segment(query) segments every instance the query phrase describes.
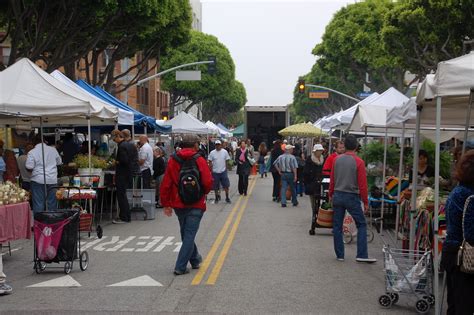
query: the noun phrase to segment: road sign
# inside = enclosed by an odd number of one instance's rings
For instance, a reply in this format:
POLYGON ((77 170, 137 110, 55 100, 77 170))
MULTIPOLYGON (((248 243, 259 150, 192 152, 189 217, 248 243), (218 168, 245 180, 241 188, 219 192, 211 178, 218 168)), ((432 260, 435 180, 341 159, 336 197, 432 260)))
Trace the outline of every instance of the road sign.
POLYGON ((363 99, 367 98, 368 97, 372 94, 374 93, 372 92, 359 92, 361 93, 357 93, 358 98, 363 99))
POLYGON ((329 98, 329 92, 324 90, 314 90, 309 92, 309 98, 312 99, 325 99, 329 98))
POLYGON ((201 79, 201 71, 197 70, 199 71, 176 71, 176 81, 200 81, 201 79))

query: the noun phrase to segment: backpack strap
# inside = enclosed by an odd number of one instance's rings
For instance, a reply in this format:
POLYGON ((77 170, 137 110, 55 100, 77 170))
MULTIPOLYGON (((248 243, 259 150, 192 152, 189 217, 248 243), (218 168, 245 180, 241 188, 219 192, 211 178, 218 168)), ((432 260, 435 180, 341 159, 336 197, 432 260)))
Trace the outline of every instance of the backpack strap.
POLYGON ((201 155, 200 153, 195 153, 192 157, 193 160, 197 161, 198 158, 202 156, 201 155))
POLYGON ((184 160, 175 153, 171 156, 181 165, 184 163, 184 160))

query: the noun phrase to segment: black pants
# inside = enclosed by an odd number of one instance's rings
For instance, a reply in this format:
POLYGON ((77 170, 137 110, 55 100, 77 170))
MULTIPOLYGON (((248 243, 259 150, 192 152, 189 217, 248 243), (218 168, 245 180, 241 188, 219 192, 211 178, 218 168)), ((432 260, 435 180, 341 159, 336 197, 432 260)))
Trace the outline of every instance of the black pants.
POLYGON ((469 274, 461 272, 459 268, 456 264, 457 258, 457 248, 449 248, 443 247, 441 266, 447 271, 447 302, 448 304, 447 315, 470 315, 474 314, 474 274, 469 274))
POLYGON ((145 170, 141 172, 143 184, 143 189, 151 189, 151 170, 149 169, 145 169, 145 170))
POLYGON ((281 176, 280 175, 278 172, 272 172, 273 182, 273 190, 272 197, 277 198, 279 197, 280 187, 281 176))
POLYGON ((238 176, 239 174, 238 186, 239 194, 247 194, 248 184, 249 175, 239 173, 238 176))
POLYGON ((119 218, 123 221, 127 221, 127 222, 131 221, 131 215, 126 190, 132 187, 133 179, 132 175, 121 174, 117 174, 115 180, 116 186, 116 190, 118 205, 120 210, 119 214, 119 218))

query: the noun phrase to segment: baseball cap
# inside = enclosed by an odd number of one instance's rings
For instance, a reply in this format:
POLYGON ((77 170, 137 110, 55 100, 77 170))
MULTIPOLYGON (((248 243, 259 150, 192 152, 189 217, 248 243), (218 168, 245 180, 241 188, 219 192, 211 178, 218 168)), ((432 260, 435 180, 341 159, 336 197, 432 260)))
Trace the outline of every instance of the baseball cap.
POLYGON ((285 143, 285 144, 289 142, 285 139, 284 141, 283 139, 283 143, 285 143))
POLYGON ((289 144, 288 143, 285 147, 285 150, 289 150, 294 148, 294 146, 289 144))
POLYGON ((223 143, 219 140, 216 140, 215 143, 215 145, 221 144, 223 143))
POLYGON ((316 144, 313 146, 313 150, 312 150, 313 152, 318 151, 324 151, 324 149, 322 145, 320 144, 316 144))

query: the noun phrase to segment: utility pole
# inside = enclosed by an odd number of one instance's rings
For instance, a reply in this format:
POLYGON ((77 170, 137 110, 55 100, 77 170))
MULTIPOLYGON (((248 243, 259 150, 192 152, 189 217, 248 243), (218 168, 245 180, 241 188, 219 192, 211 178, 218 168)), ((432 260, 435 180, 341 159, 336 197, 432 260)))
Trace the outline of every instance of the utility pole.
POLYGON ((310 84, 305 83, 307 84, 304 85, 311 87, 313 87, 328 90, 332 92, 350 99, 357 102, 360 102, 360 100, 351 96, 348 95, 336 90, 326 87, 318 85, 310 84))

